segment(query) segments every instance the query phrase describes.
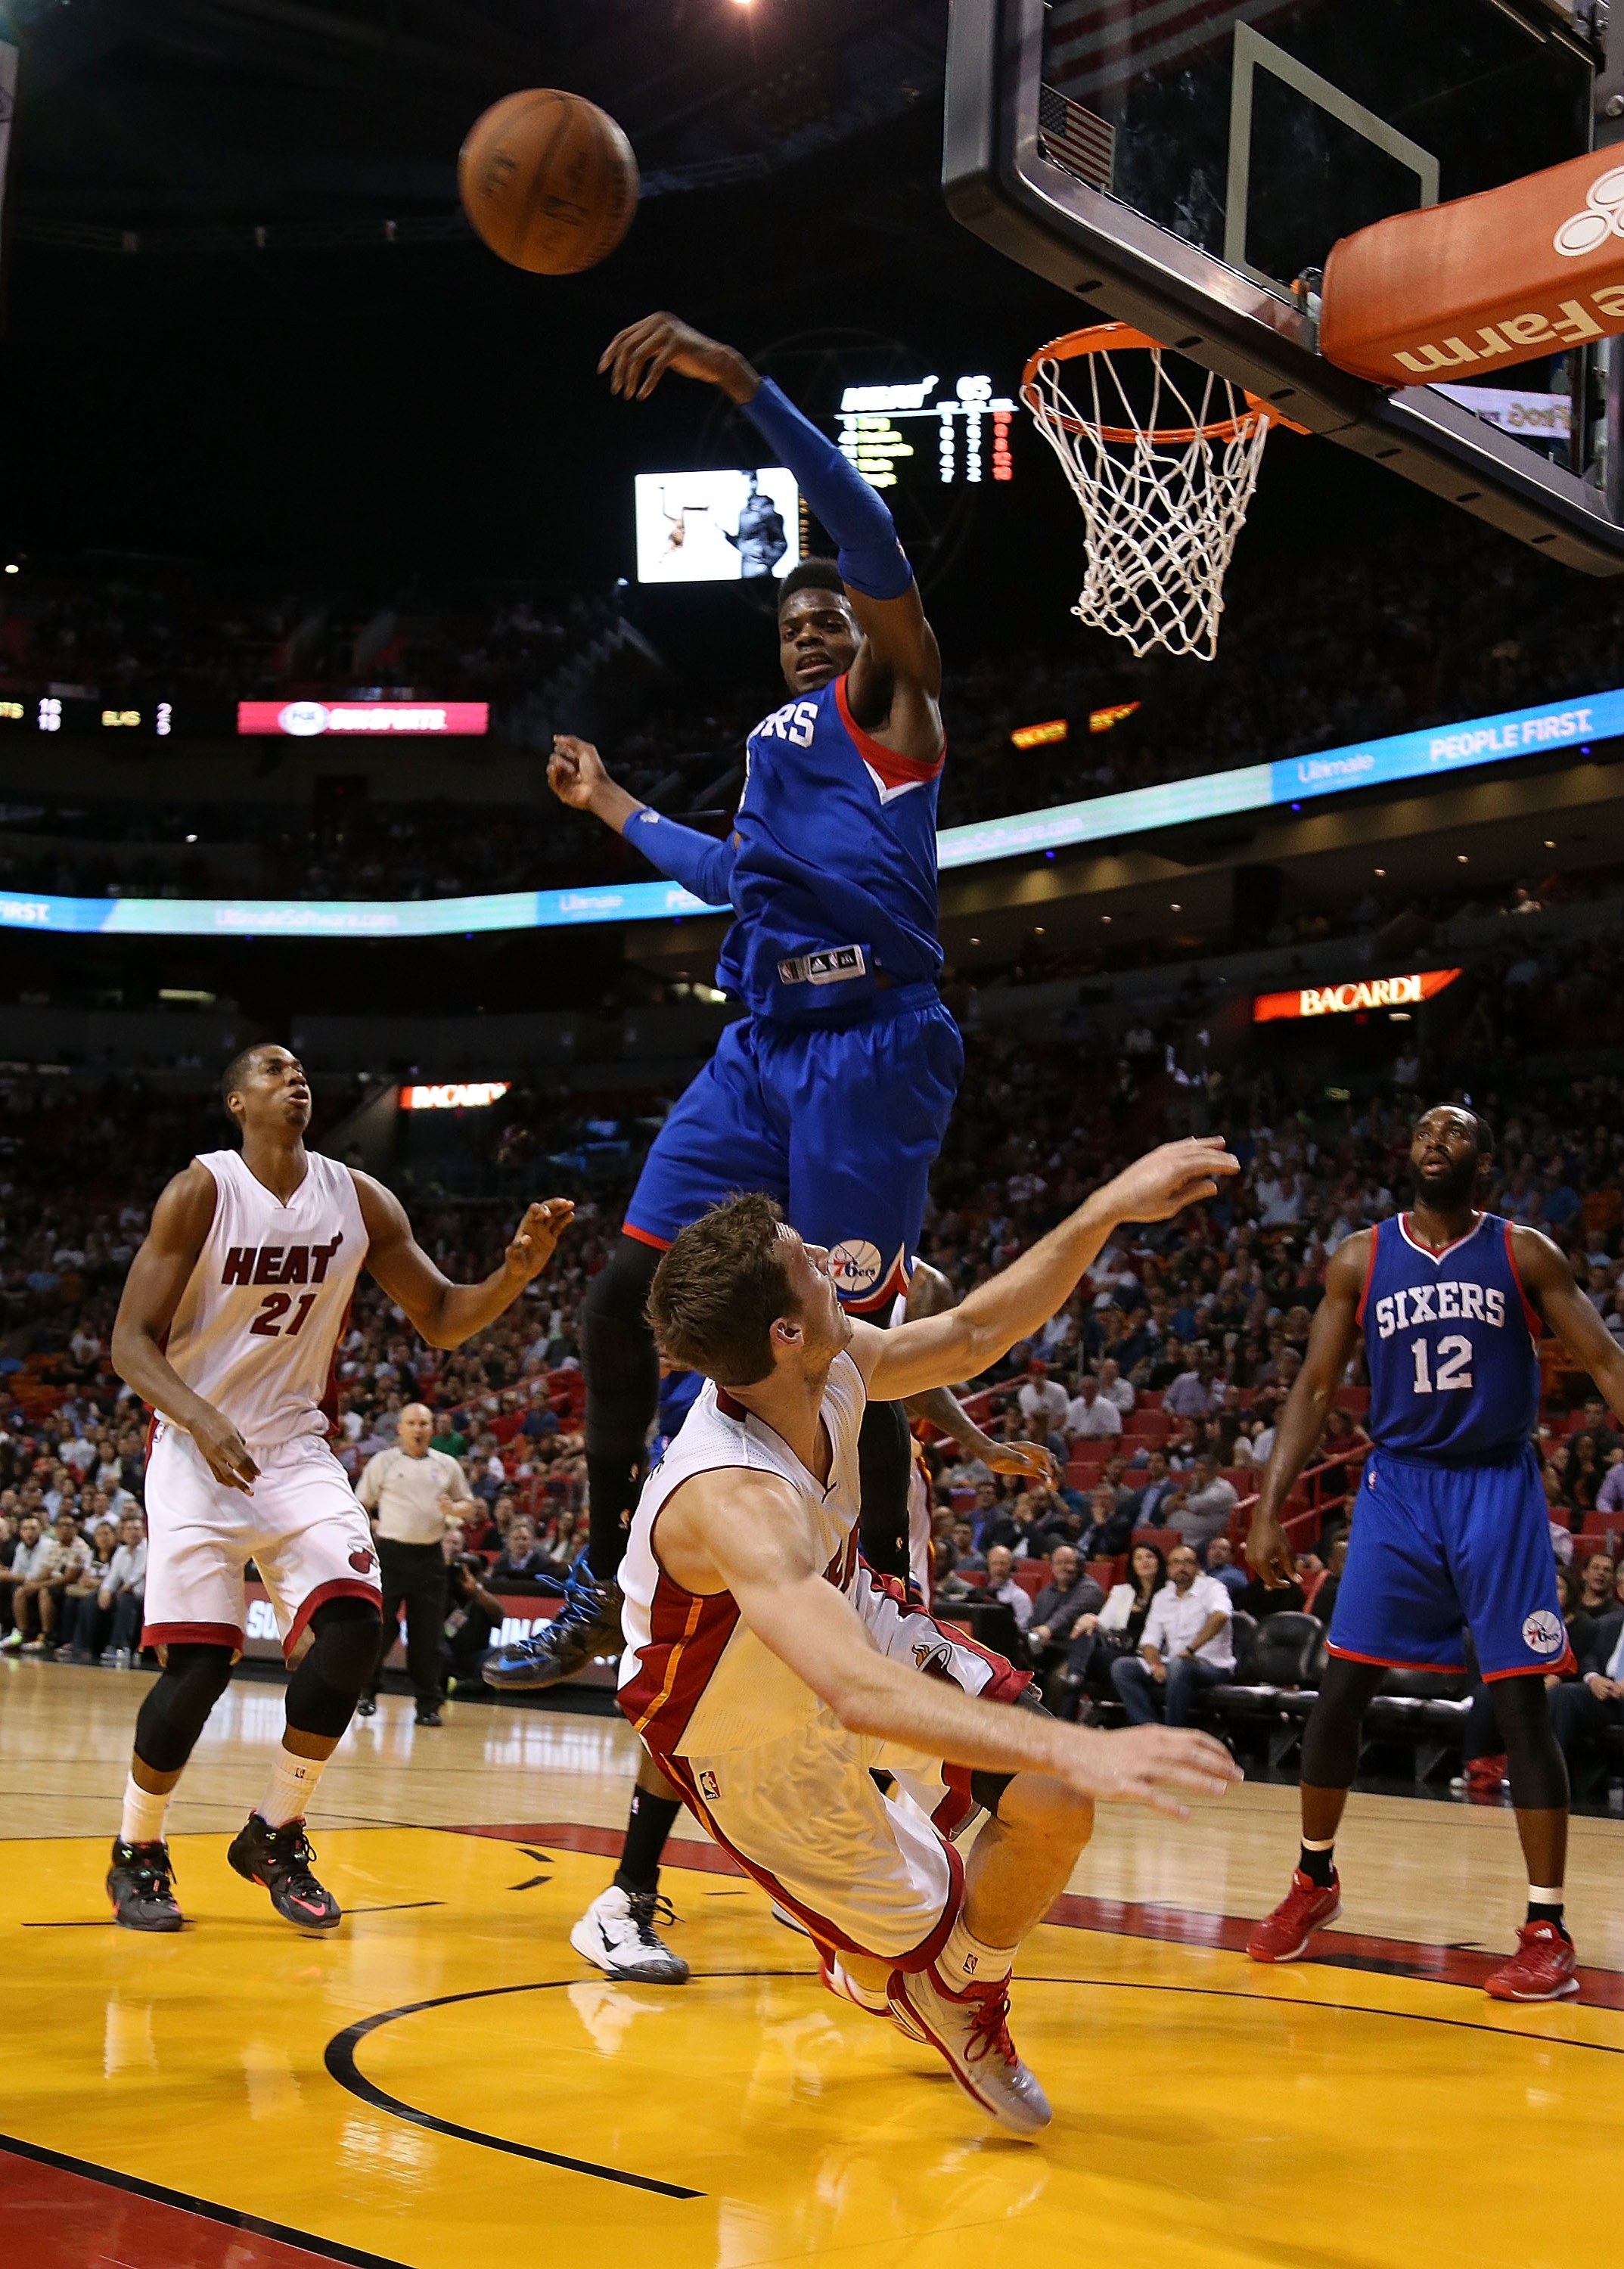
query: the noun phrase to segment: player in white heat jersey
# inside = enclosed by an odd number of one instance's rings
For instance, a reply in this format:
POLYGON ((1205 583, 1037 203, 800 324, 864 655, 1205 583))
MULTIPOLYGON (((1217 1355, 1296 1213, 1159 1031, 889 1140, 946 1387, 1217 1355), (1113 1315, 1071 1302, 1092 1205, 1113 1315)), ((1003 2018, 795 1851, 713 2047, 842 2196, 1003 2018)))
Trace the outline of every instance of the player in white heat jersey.
POLYGON ((648 1312, 661 1354, 709 1380, 639 1499, 622 1567, 625 1637, 618 1702, 662 1771, 747 1873, 816 1940, 830 1988, 939 2050, 965 2092, 1009 2129, 1030 2134, 1052 2117, 1042 2089, 1015 2053, 1008 2029, 1009 1976, 1015 1947, 1064 1888, 1091 1828, 1093 1796, 1126 1799, 1178 1812, 1176 1791, 1222 1794, 1236 1770, 1209 1737, 1153 1726, 1100 1734, 996 1704, 997 1659, 981 1657, 985 1684, 951 1665, 963 1643, 872 1577, 857 1556, 858 1436, 867 1399, 904 1400, 984 1371, 1062 1305, 1111 1235, 1124 1223, 1165 1220, 1239 1170, 1220 1142, 1200 1139, 1163 1146, 1099 1189, 1074 1215, 949 1312, 880 1333, 841 1308, 827 1251, 803 1244, 765 1195, 738 1196, 679 1232, 653 1276, 648 1312), (964 1863, 929 1813, 877 1789, 876 1768, 908 1785, 923 1770, 967 1792, 991 1816, 964 1863))
POLYGON ((573 1208, 562 1199, 529 1206, 499 1269, 479 1286, 453 1286, 417 1244, 399 1201, 373 1179, 304 1148, 312 1098, 304 1069, 286 1048, 269 1044, 248 1048, 227 1068, 221 1091, 243 1146, 199 1156, 165 1188, 127 1280, 112 1340, 114 1369, 155 1412, 146 1484, 149 1546, 143 1642, 159 1649, 164 1669, 143 1703, 107 1888, 120 1924, 170 1932, 181 1926, 162 1825, 170 1794, 243 1645, 245 1567, 251 1558, 269 1593, 290 1668, 284 1736, 265 1794, 227 1853, 235 1871, 266 1888, 278 1913, 306 1928, 330 1929, 342 1918, 338 1904, 314 1877, 303 1814, 324 1764, 348 1725, 379 1648, 380 1586, 370 1528, 343 1469, 328 1448, 333 1356, 363 1265, 432 1346, 453 1348, 495 1320, 548 1261, 573 1208))

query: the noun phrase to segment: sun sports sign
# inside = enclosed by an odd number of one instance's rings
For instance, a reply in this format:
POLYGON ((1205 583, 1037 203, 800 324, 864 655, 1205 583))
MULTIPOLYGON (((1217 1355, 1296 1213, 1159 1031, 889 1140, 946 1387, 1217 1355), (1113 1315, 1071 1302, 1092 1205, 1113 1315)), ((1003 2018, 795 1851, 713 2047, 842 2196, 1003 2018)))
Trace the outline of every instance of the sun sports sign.
POLYGON ((1262 994, 1254 999, 1251 1016, 1255 1023, 1376 1010, 1414 1008, 1435 996, 1460 976, 1458 967, 1413 972, 1406 975, 1354 980, 1262 994))

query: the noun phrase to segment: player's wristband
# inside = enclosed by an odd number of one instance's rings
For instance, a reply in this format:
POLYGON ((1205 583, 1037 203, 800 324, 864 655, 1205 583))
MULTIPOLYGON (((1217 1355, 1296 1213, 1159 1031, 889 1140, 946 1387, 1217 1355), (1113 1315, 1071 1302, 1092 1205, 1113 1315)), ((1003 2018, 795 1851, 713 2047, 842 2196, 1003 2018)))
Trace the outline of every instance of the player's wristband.
POLYGON ((912 586, 912 571, 897 539, 892 517, 882 499, 835 445, 796 409, 769 378, 742 406, 745 414, 794 477, 810 507, 838 546, 838 567, 848 587, 876 600, 901 597, 912 586))

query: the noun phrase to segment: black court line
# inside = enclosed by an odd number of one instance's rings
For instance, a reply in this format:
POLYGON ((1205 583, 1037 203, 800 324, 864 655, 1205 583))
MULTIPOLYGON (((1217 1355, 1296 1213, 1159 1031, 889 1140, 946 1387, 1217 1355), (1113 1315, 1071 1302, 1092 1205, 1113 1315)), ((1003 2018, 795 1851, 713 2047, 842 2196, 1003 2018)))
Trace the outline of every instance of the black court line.
POLYGON ((232 2208, 167 2186, 129 2175, 80 2158, 0 2133, 0 2153, 5 2153, 253 2235, 269 2237, 352 2269, 409 2269, 394 2258, 312 2235, 291 2225, 232 2208))
MULTIPOLYGON (((1172 1995, 1240 1999, 1253 2007, 1291 2006, 1347 2015, 1388 2019, 1472 2030, 1502 2040, 1624 2056, 1624 2045, 1578 2040, 1421 2011, 1395 2010, 1315 1999, 1229 1989, 1092 1977, 1076 1978, 1022 1976, 1015 1979, 1016 1985, 1041 1984, 1172 1995)), ((1569 1997, 1558 2003, 1507 2004, 1507 2007, 1585 2007, 1569 1997)), ((1411 1982, 1433 1982, 1412 1977, 1411 1982)))
MULTIPOLYGON (((694 2199, 705 2194, 694 2189, 513 2141, 437 2117, 390 2095, 360 2072, 356 2060, 357 2048, 365 2038, 386 2024, 414 2014, 476 1999, 533 1992, 566 1989, 579 1979, 555 1979, 454 1993, 387 2010, 343 2029, 330 2040, 324 2051, 324 2064, 330 2076, 343 2088, 369 2105, 424 2128, 498 2152, 676 2199, 694 2199)), ((741 1972, 734 1975, 807 1974, 799 1971, 784 1973, 741 1972)))

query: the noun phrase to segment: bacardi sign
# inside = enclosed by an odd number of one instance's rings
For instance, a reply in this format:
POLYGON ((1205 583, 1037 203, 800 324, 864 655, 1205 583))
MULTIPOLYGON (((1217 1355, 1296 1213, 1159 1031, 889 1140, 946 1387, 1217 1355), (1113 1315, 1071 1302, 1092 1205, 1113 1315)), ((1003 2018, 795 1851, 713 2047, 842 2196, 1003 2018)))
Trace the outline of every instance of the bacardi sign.
POLYGON ((1254 1023, 1357 1012, 1414 1008, 1435 996, 1460 976, 1458 967, 1418 972, 1404 975, 1353 980, 1263 994, 1254 998, 1252 1015, 1254 1023))

